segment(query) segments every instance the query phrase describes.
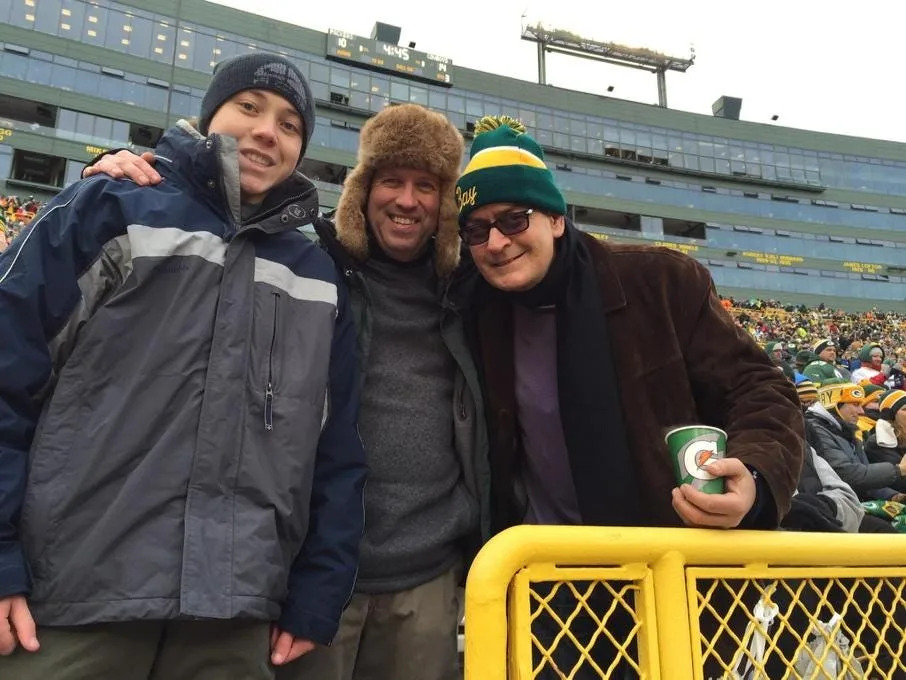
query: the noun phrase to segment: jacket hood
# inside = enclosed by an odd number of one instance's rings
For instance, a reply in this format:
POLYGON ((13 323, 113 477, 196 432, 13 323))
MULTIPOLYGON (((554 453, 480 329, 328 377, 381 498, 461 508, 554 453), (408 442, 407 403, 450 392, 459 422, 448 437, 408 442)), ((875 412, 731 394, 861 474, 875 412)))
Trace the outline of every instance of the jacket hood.
POLYGON ((335 221, 338 242, 357 260, 364 261, 369 257, 368 225, 365 212, 371 183, 376 170, 388 167, 401 167, 426 171, 438 177, 441 197, 437 232, 434 241, 436 272, 443 279, 453 272, 459 260, 460 242, 458 227, 458 212, 454 197, 454 186, 459 174, 464 144, 462 135, 445 116, 415 104, 404 104, 386 108, 366 122, 361 131, 357 163, 346 179, 337 207, 335 221))
POLYGON ((817 402, 807 409, 806 416, 812 414, 813 418, 832 428, 838 434, 851 441, 858 430, 858 426, 847 423, 843 421, 819 402, 817 402))
POLYGON ((811 414, 818 419, 824 421, 838 431, 843 432, 843 425, 840 420, 831 413, 819 402, 816 402, 807 409, 807 414, 811 414))

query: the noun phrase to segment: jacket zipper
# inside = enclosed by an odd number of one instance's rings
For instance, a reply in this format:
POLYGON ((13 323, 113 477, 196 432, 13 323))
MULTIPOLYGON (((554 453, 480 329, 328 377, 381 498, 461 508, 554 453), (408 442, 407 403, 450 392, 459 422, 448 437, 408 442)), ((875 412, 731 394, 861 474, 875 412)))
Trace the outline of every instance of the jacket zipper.
POLYGON ((273 361, 278 325, 278 312, 279 294, 273 292, 274 302, 274 311, 272 335, 268 360, 268 375, 265 393, 264 415, 265 423, 265 428, 268 432, 273 430, 273 403, 274 399, 273 384, 273 361))

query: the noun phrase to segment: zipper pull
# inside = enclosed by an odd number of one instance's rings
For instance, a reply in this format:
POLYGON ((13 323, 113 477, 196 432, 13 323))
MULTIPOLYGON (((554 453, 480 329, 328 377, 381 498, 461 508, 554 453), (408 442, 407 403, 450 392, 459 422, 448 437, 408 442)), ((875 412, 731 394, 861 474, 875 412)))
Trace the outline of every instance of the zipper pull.
POLYGON ((265 394, 264 416, 265 422, 265 428, 268 432, 273 430, 273 404, 274 394, 271 381, 268 381, 265 394))

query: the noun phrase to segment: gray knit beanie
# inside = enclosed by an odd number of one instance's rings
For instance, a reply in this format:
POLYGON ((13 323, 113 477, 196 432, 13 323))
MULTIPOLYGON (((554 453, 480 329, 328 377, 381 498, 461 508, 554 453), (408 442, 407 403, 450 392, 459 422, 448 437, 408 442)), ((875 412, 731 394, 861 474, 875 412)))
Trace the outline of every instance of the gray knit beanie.
POLYGON ((210 122, 217 111, 226 101, 239 92, 253 89, 274 91, 291 103, 301 116, 304 127, 302 153, 304 152, 312 135, 315 123, 315 110, 314 101, 307 81, 295 65, 285 57, 271 53, 260 52, 229 58, 217 64, 214 70, 213 77, 202 101, 198 131, 207 136, 210 122))

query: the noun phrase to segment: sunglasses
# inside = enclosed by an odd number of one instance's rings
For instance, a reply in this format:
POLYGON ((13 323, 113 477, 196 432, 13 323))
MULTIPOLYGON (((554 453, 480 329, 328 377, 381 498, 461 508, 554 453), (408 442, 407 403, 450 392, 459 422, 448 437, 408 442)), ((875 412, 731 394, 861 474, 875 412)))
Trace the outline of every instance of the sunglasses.
POLYGON ((468 221, 461 226, 460 233, 463 242, 469 246, 476 246, 486 243, 489 239, 491 228, 497 228, 504 236, 511 236, 523 232, 529 227, 530 217, 535 211, 533 208, 524 210, 505 212, 492 221, 476 219, 468 221))

